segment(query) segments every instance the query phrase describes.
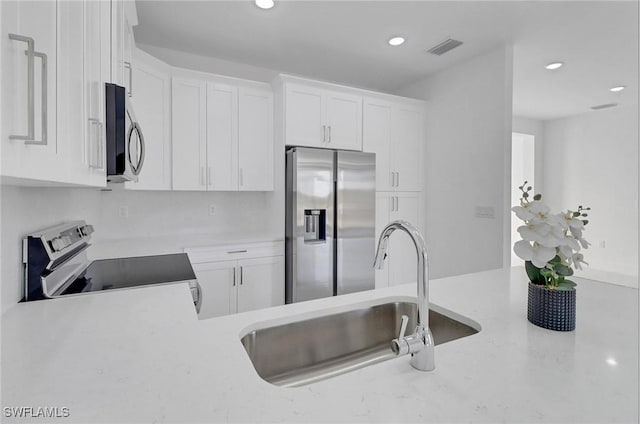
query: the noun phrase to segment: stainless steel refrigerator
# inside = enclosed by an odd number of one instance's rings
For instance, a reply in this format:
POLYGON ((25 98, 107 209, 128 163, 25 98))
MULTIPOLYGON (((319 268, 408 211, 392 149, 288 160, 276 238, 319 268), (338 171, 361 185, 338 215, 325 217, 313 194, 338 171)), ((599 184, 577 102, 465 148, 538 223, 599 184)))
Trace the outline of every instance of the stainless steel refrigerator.
POLYGON ((295 147, 286 152, 286 302, 290 303, 371 289, 375 287, 373 266, 375 237, 375 154, 358 152, 295 147))

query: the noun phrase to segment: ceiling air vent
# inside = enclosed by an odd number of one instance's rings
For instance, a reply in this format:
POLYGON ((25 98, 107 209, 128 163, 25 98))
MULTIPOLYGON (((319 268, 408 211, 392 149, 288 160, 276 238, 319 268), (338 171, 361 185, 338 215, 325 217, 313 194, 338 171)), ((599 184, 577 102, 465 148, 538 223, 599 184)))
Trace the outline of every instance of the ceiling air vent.
POLYGON ((448 39, 435 46, 428 50, 429 53, 440 56, 457 47, 464 43, 457 40, 452 39, 448 39))
POLYGON ((608 108, 615 107, 619 104, 617 103, 608 103, 610 104, 605 104, 594 106, 591 107, 592 110, 599 110, 608 108))

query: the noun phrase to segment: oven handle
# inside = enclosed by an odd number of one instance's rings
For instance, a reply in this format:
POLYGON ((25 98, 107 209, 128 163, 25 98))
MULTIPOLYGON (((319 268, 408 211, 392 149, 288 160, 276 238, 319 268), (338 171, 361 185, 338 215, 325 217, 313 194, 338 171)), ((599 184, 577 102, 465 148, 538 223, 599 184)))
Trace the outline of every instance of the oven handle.
POLYGON ((196 280, 196 294, 197 298, 195 304, 195 306, 197 314, 199 314, 201 309, 202 299, 202 294, 201 285, 196 280))

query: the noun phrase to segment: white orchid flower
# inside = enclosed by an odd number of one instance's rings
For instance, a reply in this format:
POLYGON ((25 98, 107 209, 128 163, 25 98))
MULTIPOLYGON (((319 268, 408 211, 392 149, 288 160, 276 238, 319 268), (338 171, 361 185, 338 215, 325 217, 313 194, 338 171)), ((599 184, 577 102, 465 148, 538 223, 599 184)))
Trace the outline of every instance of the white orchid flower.
POLYGON ((554 248, 542 246, 536 243, 532 245, 527 241, 524 240, 514 243, 514 252, 517 256, 526 261, 531 261, 536 267, 541 268, 545 267, 548 261, 554 258, 556 254, 556 249, 554 248))
POLYGON ((585 264, 588 265, 588 263, 584 261, 584 256, 580 253, 575 253, 572 258, 575 268, 579 270, 582 270, 582 268, 581 264, 585 264))
POLYGON ((516 215, 520 219, 526 222, 532 220, 540 221, 544 221, 547 217, 549 212, 549 208, 545 204, 540 201, 535 200, 527 203, 522 203, 521 206, 516 206, 511 209, 516 215))

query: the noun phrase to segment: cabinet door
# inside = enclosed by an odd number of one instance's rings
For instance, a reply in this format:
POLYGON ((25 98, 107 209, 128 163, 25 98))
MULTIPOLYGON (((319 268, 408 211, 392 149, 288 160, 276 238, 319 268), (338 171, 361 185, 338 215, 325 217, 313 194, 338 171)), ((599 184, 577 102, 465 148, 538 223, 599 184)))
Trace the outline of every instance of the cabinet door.
MULTIPOLYGON (((389 286, 408 283, 415 283, 417 276, 417 257, 415 245, 409 236, 403 231, 395 231, 390 238, 388 251, 389 281, 389 286)), ((405 220, 420 228, 419 219, 419 206, 418 193, 397 193, 391 193, 391 204, 390 221, 401 220, 405 220)))
POLYGON ((145 142, 145 160, 137 182, 128 182, 124 185, 127 189, 150 190, 171 190, 171 182, 170 99, 170 81, 168 70, 164 64, 147 57, 144 53, 139 53, 132 64, 133 79, 135 83, 135 91, 131 98, 131 103, 143 133, 145 142))
POLYGON ((0 39, 1 52, 2 104, 1 147, 2 175, 14 177, 50 181, 64 181, 66 177, 66 164, 58 151, 56 123, 57 23, 57 3, 50 1, 17 1, 15 2, 0 2, 0 14, 2 33, 0 39), (10 39, 9 34, 31 38, 34 42, 35 56, 30 67, 25 39, 10 39), (33 84, 30 84, 30 68, 33 72, 33 84), (33 95, 33 105, 28 101, 33 95), (24 141, 28 137, 32 141, 24 141))
POLYGON ((172 82, 172 140, 173 190, 206 190, 206 84, 202 81, 173 77, 172 82))
MULTIPOLYGON (((84 22, 85 3, 81 1, 62 1, 58 3, 57 63, 57 82, 52 81, 57 86, 57 138, 60 142, 58 148, 60 154, 67 160, 66 173, 66 180, 82 184, 88 182, 83 180, 89 177, 88 158, 90 145, 85 144, 85 129, 90 129, 85 124, 85 108, 91 105, 85 106, 85 78, 84 49, 85 41, 84 22)), ((87 131, 87 136, 91 133, 87 131)))
POLYGON ((362 150, 362 97, 343 93, 329 91, 326 95, 326 121, 327 129, 326 146, 335 149, 362 150))
POLYGON ((84 141, 80 150, 82 157, 73 160, 81 164, 84 168, 85 184, 104 186, 106 182, 105 153, 105 94, 104 83, 110 79, 110 13, 111 13, 109 4, 105 2, 85 1, 84 6, 84 106, 84 141))
POLYGON ((273 97, 270 91, 245 88, 239 88, 239 152, 238 165, 239 191, 272 191, 274 187, 273 113, 273 97))
POLYGON ((237 176, 238 162, 238 87, 216 83, 207 83, 207 185, 210 190, 237 190, 238 186, 237 176))
POLYGON ((373 99, 364 98, 364 108, 363 118, 363 151, 376 153, 376 191, 389 191, 393 190, 392 186, 393 178, 390 168, 390 149, 392 108, 390 103, 373 99))
POLYGON ((124 0, 110 0, 111 10, 111 82, 122 86, 125 84, 124 53, 125 22, 124 5, 124 0))
POLYGON ((235 299, 236 285, 236 261, 223 261, 198 264, 193 265, 197 280, 201 287, 201 308, 199 314, 199 319, 205 319, 220 316, 227 315, 236 311, 235 299))
POLYGON ((239 279, 237 306, 237 311, 241 312, 270 307, 284 304, 285 287, 284 286, 284 256, 271 257, 242 260, 238 261, 239 279))
POLYGON ((391 150, 392 164, 391 168, 392 172, 396 172, 395 179, 395 189, 399 191, 420 191, 420 163, 423 128, 423 120, 424 112, 419 108, 399 104, 394 109, 392 119, 392 135, 391 150))
POLYGON ((286 145, 317 147, 324 147, 326 138, 325 109, 325 98, 323 90, 292 84, 286 84, 285 89, 285 135, 286 145))
MULTIPOLYGON (((134 41, 133 30, 126 17, 126 14, 123 9, 123 54, 122 63, 124 80, 122 82, 130 98, 134 96, 134 82, 133 57, 134 41)), ((126 5, 122 8, 126 7, 126 5)))

